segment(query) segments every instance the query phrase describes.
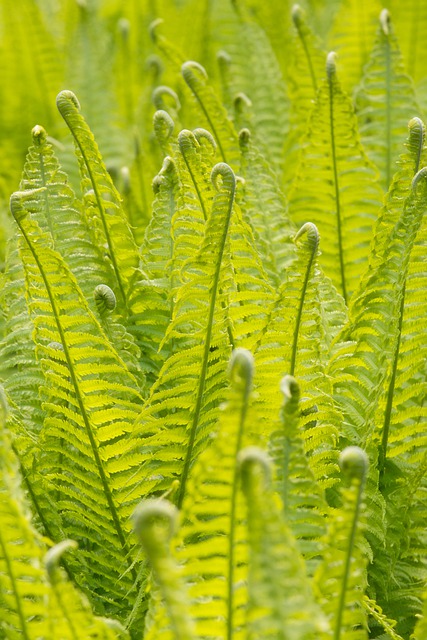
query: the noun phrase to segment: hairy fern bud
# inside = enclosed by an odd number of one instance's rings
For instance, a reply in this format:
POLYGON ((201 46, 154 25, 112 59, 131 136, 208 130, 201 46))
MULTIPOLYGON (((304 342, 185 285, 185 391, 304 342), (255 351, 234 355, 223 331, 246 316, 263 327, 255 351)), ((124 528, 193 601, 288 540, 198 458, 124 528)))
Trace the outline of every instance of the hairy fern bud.
POLYGON ((169 542, 177 530, 178 524, 178 510, 174 505, 163 499, 153 499, 142 502, 135 510, 133 515, 134 531, 143 547, 149 558, 153 555, 157 555, 169 542))
POLYGON ((35 125, 32 130, 32 134, 33 144, 36 146, 41 147, 46 143, 47 135, 46 130, 41 126, 39 125, 35 125))
POLYGON ((244 394, 245 398, 249 395, 252 384, 254 369, 254 360, 252 354, 249 350, 242 348, 238 348, 233 351, 230 359, 229 372, 230 378, 232 385, 238 388, 244 388, 244 394))
POLYGON ((62 556, 66 551, 70 550, 74 550, 78 548, 78 543, 75 541, 70 539, 66 539, 55 545, 46 553, 44 561, 49 580, 53 585, 56 581, 59 562, 62 556))
POLYGON ((300 398, 300 388, 298 383, 294 377, 290 375, 285 375, 282 379, 280 383, 280 389, 284 397, 283 406, 282 410, 284 414, 294 414, 297 410, 300 398))
POLYGON ((259 481, 260 477, 264 485, 268 485, 271 480, 271 463, 268 454, 260 448, 253 446, 249 446, 239 452, 237 460, 242 482, 242 487, 245 492, 249 491, 254 480, 259 481))
POLYGON ((95 288, 94 293, 94 298, 99 312, 102 317, 107 311, 111 311, 115 309, 116 305, 116 298, 114 293, 109 286, 104 284, 100 284, 95 288))
POLYGON ((362 482, 365 480, 369 466, 369 460, 365 451, 356 446, 349 446, 340 453, 339 460, 339 465, 342 472, 347 478, 351 480, 355 478, 362 482))

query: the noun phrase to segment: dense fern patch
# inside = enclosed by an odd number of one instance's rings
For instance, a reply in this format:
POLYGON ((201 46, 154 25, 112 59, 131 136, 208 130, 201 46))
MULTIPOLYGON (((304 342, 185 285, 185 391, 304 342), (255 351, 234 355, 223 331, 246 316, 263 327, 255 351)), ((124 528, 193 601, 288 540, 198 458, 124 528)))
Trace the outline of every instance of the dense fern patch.
POLYGON ((306 1, 300 5, 252 0, 148 0, 121 2, 117 0, 1 0, 0 173, 0 638, 32 640, 132 639, 157 640, 425 640, 427 572, 427 338, 427 160, 425 140, 427 9, 417 0, 364 3, 360 0, 306 1))

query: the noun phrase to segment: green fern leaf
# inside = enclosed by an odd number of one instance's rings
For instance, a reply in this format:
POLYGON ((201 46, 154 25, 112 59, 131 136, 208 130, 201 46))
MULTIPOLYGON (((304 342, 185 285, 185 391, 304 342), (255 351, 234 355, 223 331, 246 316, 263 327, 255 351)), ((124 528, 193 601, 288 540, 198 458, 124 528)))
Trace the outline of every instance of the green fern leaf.
POLYGON ((242 129, 239 134, 239 140, 241 152, 241 165, 240 172, 245 181, 241 188, 237 193, 237 200, 245 216, 253 231, 257 250, 262 259, 263 265, 269 276, 273 285, 280 286, 284 272, 294 256, 293 246, 291 240, 294 233, 293 226, 287 215, 287 203, 282 193, 277 179, 266 160, 260 152, 249 130, 242 129))
POLYGON ((280 288, 269 310, 269 319, 256 345, 255 354, 258 369, 259 413, 267 418, 271 428, 276 422, 282 401, 278 382, 286 371, 297 377, 302 387, 302 393, 305 398, 302 408, 304 415, 302 423, 305 427, 305 440, 308 451, 315 456, 316 462, 313 466, 317 478, 333 484, 336 473, 336 455, 334 451, 341 418, 333 403, 331 382, 325 374, 328 357, 328 347, 345 319, 343 301, 317 268, 316 263, 319 240, 317 229, 312 223, 305 223, 295 238, 299 244, 297 258, 287 272, 287 279, 280 288), (328 306, 324 304, 324 292, 329 301, 328 306))
POLYGON ((389 13, 385 8, 380 14, 380 24, 374 46, 364 72, 360 89, 356 93, 355 102, 362 142, 370 159, 374 162, 380 172, 383 187, 386 191, 390 184, 405 136, 408 117, 419 115, 419 108, 417 104, 411 79, 406 75, 402 58, 389 13), (401 100, 402 95, 406 96, 404 104, 401 100))
POLYGON ((290 101, 289 128, 286 144, 285 180, 290 182, 294 179, 297 166, 301 140, 304 138, 308 120, 317 91, 324 74, 324 63, 326 52, 322 44, 309 25, 304 10, 298 5, 294 5, 292 9, 292 20, 296 32, 293 38, 288 71, 287 70, 290 101))
POLYGON ((242 501, 238 489, 237 455, 243 443, 254 439, 255 421, 250 408, 250 395, 253 373, 253 360, 250 352, 237 348, 232 354, 230 366, 231 387, 227 395, 227 404, 222 408, 214 440, 200 456, 190 473, 188 491, 183 503, 183 523, 177 543, 177 556, 183 565, 183 571, 188 584, 192 616, 196 624, 196 630, 198 638, 219 638, 244 637, 245 615, 244 605, 246 597, 247 559, 246 533, 243 524, 244 518, 242 501))
POLYGON ((154 433, 148 444, 152 442, 156 452, 144 473, 150 480, 145 487, 148 493, 155 486, 168 488, 173 477, 180 476, 180 487, 177 500, 179 507, 184 499, 189 471, 200 448, 205 447, 206 439, 216 419, 224 381, 225 363, 228 359, 229 347, 226 330, 228 323, 227 313, 223 298, 229 278, 229 246, 228 235, 235 191, 235 175, 227 164, 219 163, 214 168, 211 176, 217 191, 203 242, 195 257, 188 259, 185 274, 186 280, 179 289, 174 306, 174 316, 163 341, 179 340, 182 345, 181 351, 170 356, 162 368, 139 419, 141 433, 154 433))
POLYGON ((97 145, 89 128, 79 111, 79 103, 73 93, 68 91, 62 91, 57 98, 57 107, 74 137, 81 175, 85 209, 89 224, 95 228, 99 246, 107 244, 108 257, 111 262, 112 269, 116 283, 120 304, 126 307, 129 295, 129 284, 139 265, 138 251, 121 206, 120 198, 102 161, 97 145))
POLYGON ((368 636, 365 613, 362 607, 363 592, 366 585, 366 557, 360 548, 361 539, 360 522, 363 495, 368 469, 368 458, 365 452, 357 447, 349 447, 341 453, 340 460, 341 469, 350 482, 350 487, 342 491, 342 507, 337 509, 330 519, 323 557, 315 576, 316 591, 319 595, 319 601, 328 617, 334 631, 333 636, 334 640, 342 638, 366 640, 368 636))
POLYGON ((154 596, 154 601, 161 612, 157 625, 149 626, 144 638, 171 638, 175 640, 190 640, 194 637, 193 632, 193 626, 189 616, 185 591, 180 579, 179 571, 171 556, 169 547, 171 539, 176 532, 178 516, 176 508, 165 500, 151 500, 139 505, 134 514, 134 528, 146 554, 153 572, 156 585, 160 593, 154 596))
POLYGON ((327 59, 327 77, 321 85, 310 118, 307 135, 302 147, 299 167, 289 199, 289 210, 291 218, 298 224, 306 222, 307 211, 310 210, 310 220, 318 227, 323 239, 323 253, 320 263, 346 301, 356 288, 367 261, 372 227, 381 201, 381 196, 376 183, 376 173, 366 157, 359 139, 356 120, 350 100, 342 90, 337 77, 334 54, 330 53, 327 59), (324 211, 330 212, 325 218, 324 211))
POLYGON ((77 545, 68 541, 49 550, 47 563, 49 581, 44 570, 43 556, 46 552, 45 543, 39 534, 32 528, 27 508, 20 484, 20 476, 17 461, 13 454, 2 424, 2 433, 0 451, 0 508, 2 525, 0 537, 0 633, 4 639, 24 638, 26 640, 35 640, 42 637, 48 640, 60 637, 66 640, 77 640, 82 637, 109 640, 128 637, 126 633, 116 634, 106 621, 95 618, 87 603, 66 580, 56 565, 61 553, 66 549, 77 545))
POLYGON ((328 513, 328 509, 323 492, 316 482, 304 450, 304 439, 298 428, 300 391, 297 381, 292 376, 286 375, 281 382, 281 389, 284 399, 281 415, 281 428, 271 434, 270 441, 270 455, 274 463, 275 473, 273 486, 283 502, 283 512, 285 520, 296 539, 307 564, 307 570, 312 575, 321 553, 322 546, 320 540, 325 534, 325 517, 328 513))
POLYGON ((344 89, 351 95, 361 80, 364 68, 367 62, 375 39, 378 16, 383 6, 379 0, 370 1, 344 0, 335 15, 330 35, 330 45, 337 53, 342 72, 341 76, 344 89))
POLYGON ((31 214, 44 201, 44 189, 15 193, 11 200, 11 209, 24 237, 23 257, 28 276, 28 293, 32 312, 36 313, 36 342, 46 381, 44 406, 48 414, 43 429, 44 450, 52 454, 46 458, 50 480, 61 494, 60 509, 66 533, 81 543, 81 554, 91 567, 92 576, 84 586, 108 608, 112 600, 104 580, 108 576, 109 588, 121 599, 132 584, 130 575, 119 580, 123 569, 131 563, 126 520, 132 507, 122 493, 126 477, 139 462, 138 456, 127 457, 133 424, 140 410, 140 397, 135 380, 112 347, 87 305, 75 280, 61 257, 50 247, 51 239, 41 231, 31 214), (116 561, 106 562, 107 553, 116 561))
POLYGON ((268 459, 262 451, 250 446, 239 454, 242 488, 247 502, 248 512, 248 534, 251 551, 248 586, 249 593, 248 612, 248 636, 253 639, 270 638, 325 638, 329 636, 327 623, 315 602, 311 586, 306 576, 304 563, 295 540, 282 519, 269 482, 269 468, 268 459))

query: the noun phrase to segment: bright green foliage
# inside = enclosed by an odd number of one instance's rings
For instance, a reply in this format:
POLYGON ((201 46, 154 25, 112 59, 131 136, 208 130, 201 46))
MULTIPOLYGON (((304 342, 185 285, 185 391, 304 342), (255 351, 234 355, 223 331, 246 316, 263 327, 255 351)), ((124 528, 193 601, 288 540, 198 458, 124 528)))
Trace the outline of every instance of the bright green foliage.
POLYGON ((385 8, 380 15, 377 37, 363 75, 361 85, 355 97, 355 101, 362 141, 370 158, 374 162, 380 171, 383 188, 388 189, 395 170, 395 163, 399 155, 404 138, 406 124, 409 118, 418 115, 419 111, 411 78, 406 75, 404 63, 389 13, 385 8), (401 99, 402 95, 406 96, 403 104, 401 99))
POLYGON ((374 168, 367 159, 358 135, 356 120, 350 98, 341 89, 337 75, 335 54, 329 53, 326 64, 326 79, 321 83, 311 115, 305 140, 302 146, 299 165, 290 196, 290 214, 300 225, 307 221, 307 212, 310 211, 310 220, 318 226, 322 225, 323 246, 321 263, 341 295, 348 301, 366 265, 372 228, 381 197, 377 184, 377 176, 374 168), (352 179, 357 174, 357 180, 352 179))
POLYGON ((427 104, 427 75, 423 58, 427 34, 426 10, 422 1, 301 0, 301 4, 252 0, 21 0, 1 0, 0 199, 0 639, 75 640, 111 638, 141 640, 422 640, 426 637, 427 549, 427 366, 427 161, 422 106, 427 104))

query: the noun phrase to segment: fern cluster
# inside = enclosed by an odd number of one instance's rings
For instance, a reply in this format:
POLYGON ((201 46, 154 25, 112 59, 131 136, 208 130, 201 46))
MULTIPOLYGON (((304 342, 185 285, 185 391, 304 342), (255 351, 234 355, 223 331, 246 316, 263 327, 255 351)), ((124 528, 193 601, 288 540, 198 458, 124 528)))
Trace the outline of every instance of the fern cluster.
POLYGON ((427 636, 427 438, 424 432, 427 415, 427 261, 427 157, 425 140, 427 8, 417 0, 363 3, 359 0, 305 1, 300 5, 252 0, 60 0, 0 0, 1 38, 0 247, 0 638, 75 640, 94 638, 161 640, 424 640, 427 636))

